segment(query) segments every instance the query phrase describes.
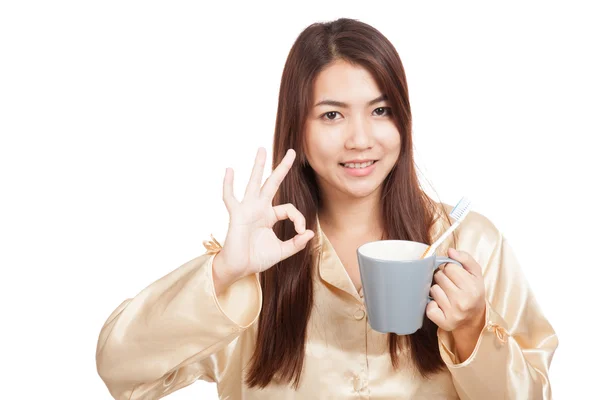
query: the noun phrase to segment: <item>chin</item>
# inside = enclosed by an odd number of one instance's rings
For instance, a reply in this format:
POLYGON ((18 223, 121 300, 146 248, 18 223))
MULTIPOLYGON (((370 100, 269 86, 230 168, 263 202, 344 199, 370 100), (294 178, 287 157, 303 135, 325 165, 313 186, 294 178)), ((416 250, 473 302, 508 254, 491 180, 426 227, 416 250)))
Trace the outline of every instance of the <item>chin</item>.
POLYGON ((341 190, 350 196, 354 198, 364 198, 374 194, 381 186, 382 182, 378 184, 365 185, 364 187, 347 187, 341 190))

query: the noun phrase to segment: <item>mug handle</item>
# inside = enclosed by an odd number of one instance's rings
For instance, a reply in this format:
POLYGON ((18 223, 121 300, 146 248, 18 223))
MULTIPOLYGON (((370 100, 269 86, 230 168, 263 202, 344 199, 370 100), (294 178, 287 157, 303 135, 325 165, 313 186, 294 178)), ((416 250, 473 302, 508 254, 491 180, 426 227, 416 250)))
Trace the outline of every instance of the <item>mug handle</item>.
MULTIPOLYGON (((434 262, 435 266, 434 271, 438 269, 440 265, 448 263, 451 263, 456 264, 463 268, 465 267, 459 262, 455 260, 448 257, 436 257, 434 262)), ((433 300, 433 298, 431 298, 428 294, 427 304, 433 300)))

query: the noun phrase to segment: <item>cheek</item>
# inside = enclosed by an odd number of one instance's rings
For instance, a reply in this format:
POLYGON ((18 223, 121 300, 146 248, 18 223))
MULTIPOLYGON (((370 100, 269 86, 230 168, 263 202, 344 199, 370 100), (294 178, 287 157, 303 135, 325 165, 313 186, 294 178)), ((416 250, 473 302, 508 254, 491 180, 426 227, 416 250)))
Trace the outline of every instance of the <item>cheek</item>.
POLYGON ((398 135, 394 141, 393 142, 393 148, 395 151, 396 156, 398 156, 400 153, 402 145, 401 144, 401 139, 398 135))
POLYGON ((391 126, 383 132, 380 137, 380 142, 387 151, 391 153, 399 154, 401 147, 401 137, 399 132, 395 126, 391 126))
POLYGON ((337 154, 335 135, 331 135, 326 132, 320 132, 316 129, 309 128, 306 132, 305 138, 307 158, 317 164, 321 164, 326 159, 330 159, 337 154))

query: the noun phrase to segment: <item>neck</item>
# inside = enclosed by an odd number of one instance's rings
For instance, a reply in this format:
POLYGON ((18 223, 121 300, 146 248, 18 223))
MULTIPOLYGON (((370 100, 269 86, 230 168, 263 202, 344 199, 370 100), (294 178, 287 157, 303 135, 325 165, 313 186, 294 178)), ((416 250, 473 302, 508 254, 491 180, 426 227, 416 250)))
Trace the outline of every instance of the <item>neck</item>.
POLYGON ((353 198, 340 193, 327 193, 323 198, 323 203, 319 210, 319 222, 324 232, 327 236, 360 237, 372 237, 377 240, 381 239, 384 225, 381 210, 380 200, 382 187, 367 196, 360 198, 353 198))

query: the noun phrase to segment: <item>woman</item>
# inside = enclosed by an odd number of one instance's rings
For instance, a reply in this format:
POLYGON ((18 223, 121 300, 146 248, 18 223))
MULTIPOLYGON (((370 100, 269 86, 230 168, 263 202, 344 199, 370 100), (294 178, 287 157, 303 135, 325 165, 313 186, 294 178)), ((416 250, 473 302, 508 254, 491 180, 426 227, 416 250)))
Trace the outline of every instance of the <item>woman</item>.
POLYGON ((204 243, 209 251, 179 267, 118 307, 109 317, 100 334, 97 350, 97 370, 115 399, 157 399, 201 379, 217 382, 221 399, 351 398, 396 399, 550 399, 548 368, 559 341, 534 300, 511 249, 493 224, 482 215, 471 212, 456 232, 453 246, 437 250, 463 263, 465 269, 449 264, 435 274, 423 327, 412 335, 401 336, 372 331, 366 317, 355 250, 362 244, 379 239, 405 239, 430 244, 448 225, 448 205, 432 202, 419 187, 412 154, 411 115, 405 75, 400 59, 392 44, 375 28, 355 20, 341 19, 330 23, 314 24, 302 32, 291 49, 282 77, 273 148, 273 172, 261 188, 266 153, 260 148, 242 201, 233 197, 233 171, 226 170, 222 195, 231 219, 223 247, 215 240, 204 243))

